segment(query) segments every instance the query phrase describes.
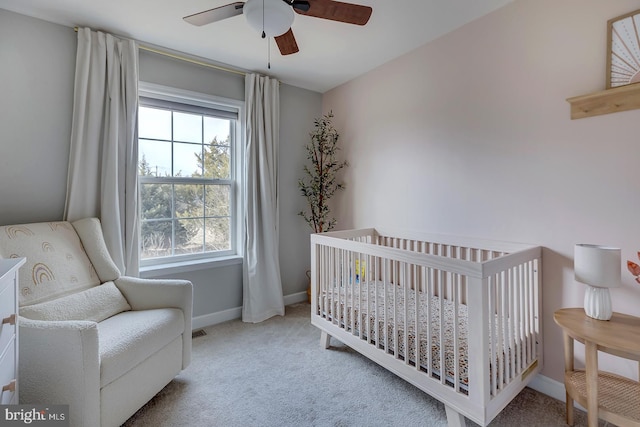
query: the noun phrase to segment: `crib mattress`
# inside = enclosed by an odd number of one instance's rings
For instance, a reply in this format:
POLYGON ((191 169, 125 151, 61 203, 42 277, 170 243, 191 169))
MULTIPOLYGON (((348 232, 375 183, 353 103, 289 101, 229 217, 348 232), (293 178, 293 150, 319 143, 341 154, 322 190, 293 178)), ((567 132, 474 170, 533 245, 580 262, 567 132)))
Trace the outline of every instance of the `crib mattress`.
POLYGON ((443 356, 446 382, 452 387, 456 377, 455 369, 457 353, 459 385, 464 392, 468 390, 468 346, 467 341, 468 310, 465 304, 458 303, 456 318, 454 303, 446 299, 427 295, 410 289, 405 297, 405 290, 397 285, 387 284, 385 293, 385 285, 381 282, 370 282, 346 287, 336 288, 322 294, 324 311, 323 315, 329 320, 335 322, 339 321, 342 327, 349 331, 353 330, 374 344, 395 355, 397 339, 397 352, 402 359, 407 358, 413 364, 419 363, 421 368, 440 380, 441 364, 440 343, 443 342, 443 356), (418 341, 419 362, 416 362, 416 337, 418 341), (416 322, 416 299, 418 303, 419 315, 416 322), (440 323, 442 318, 444 324, 441 337, 440 323), (455 349, 455 332, 457 336, 457 352, 455 349), (454 323, 458 324, 454 333, 454 323), (430 356, 428 352, 429 344, 431 348, 430 356), (407 341, 405 346, 405 328, 407 341))

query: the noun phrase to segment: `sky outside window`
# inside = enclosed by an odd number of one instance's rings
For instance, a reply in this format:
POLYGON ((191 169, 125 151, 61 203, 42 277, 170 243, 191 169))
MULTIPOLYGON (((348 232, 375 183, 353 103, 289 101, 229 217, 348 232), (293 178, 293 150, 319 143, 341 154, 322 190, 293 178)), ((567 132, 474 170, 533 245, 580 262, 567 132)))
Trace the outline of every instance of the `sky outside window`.
POLYGON ((229 120, 189 113, 173 112, 173 122, 171 111, 156 108, 140 106, 139 111, 139 119, 138 130, 140 143, 139 148, 139 159, 145 158, 152 174, 156 176, 172 176, 172 154, 173 156, 173 176, 181 176, 186 177, 202 173, 196 158, 196 154, 202 156, 203 144, 209 144, 213 139, 225 145, 229 144, 230 124, 229 120))

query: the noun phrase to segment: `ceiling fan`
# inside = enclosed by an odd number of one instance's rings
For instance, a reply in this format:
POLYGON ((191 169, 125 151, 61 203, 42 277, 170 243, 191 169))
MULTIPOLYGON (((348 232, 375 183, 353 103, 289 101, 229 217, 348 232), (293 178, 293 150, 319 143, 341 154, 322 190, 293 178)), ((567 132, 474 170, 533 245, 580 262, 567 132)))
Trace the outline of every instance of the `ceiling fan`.
POLYGON ((238 15, 244 14, 250 26, 260 32, 263 38, 273 36, 282 55, 288 55, 300 51, 291 28, 294 17, 294 11, 298 14, 358 25, 366 25, 372 13, 372 7, 331 0, 249 0, 245 2, 236 2, 187 16, 183 18, 186 22, 198 26, 202 26, 238 15))

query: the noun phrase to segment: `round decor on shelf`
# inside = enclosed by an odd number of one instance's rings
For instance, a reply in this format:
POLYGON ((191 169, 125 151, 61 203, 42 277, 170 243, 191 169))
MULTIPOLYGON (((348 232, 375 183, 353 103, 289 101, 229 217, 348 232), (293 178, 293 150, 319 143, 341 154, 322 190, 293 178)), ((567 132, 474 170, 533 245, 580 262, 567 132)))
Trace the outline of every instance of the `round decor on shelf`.
POLYGON ((636 11, 608 20, 607 84, 607 88, 612 88, 640 82, 640 42, 639 38, 640 30, 640 10, 636 11))

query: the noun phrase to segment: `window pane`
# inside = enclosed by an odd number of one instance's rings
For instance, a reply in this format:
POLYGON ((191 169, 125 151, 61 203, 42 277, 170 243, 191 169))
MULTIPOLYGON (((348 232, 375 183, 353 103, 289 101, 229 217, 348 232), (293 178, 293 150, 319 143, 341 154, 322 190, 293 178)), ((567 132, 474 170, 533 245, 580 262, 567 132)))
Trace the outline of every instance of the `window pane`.
POLYGON ((218 216, 231 216, 230 203, 230 193, 231 189, 230 185, 206 185, 205 202, 205 216, 209 217, 218 216))
POLYGON ((138 125, 138 134, 139 138, 152 139, 158 139, 171 140, 171 111, 139 106, 138 125))
POLYGON ((203 146, 200 144, 174 143, 174 171, 173 176, 189 177, 194 176, 202 176, 202 171, 201 166, 202 150, 203 146))
POLYGON ((230 150, 228 146, 222 146, 211 144, 206 146, 205 145, 204 162, 204 176, 208 178, 223 179, 229 179, 231 174, 230 163, 230 150))
POLYGON ((172 219, 172 186, 169 184, 149 184, 145 183, 140 185, 140 211, 142 219, 172 219))
POLYGON ((176 227, 176 233, 180 233, 182 237, 179 240, 176 235, 175 255, 182 254, 199 253, 203 251, 204 226, 202 219, 181 219, 175 221, 176 227))
POLYGON ((202 137, 202 116, 200 115, 174 112, 174 141, 201 143, 203 142, 202 137))
POLYGON ((153 176, 162 177, 171 176, 171 142, 165 141, 147 140, 139 139, 139 175, 144 176, 153 176))
MULTIPOLYGON (((219 256, 235 247, 237 229, 234 204, 236 187, 234 167, 235 163, 234 132, 238 123, 237 119, 215 117, 216 103, 211 103, 212 110, 208 113, 202 104, 209 102, 200 100, 192 111, 189 106, 190 100, 168 93, 169 99, 163 105, 149 106, 143 105, 139 107, 138 147, 139 153, 138 163, 140 179, 141 259, 164 258, 153 262, 164 263, 176 256, 192 255, 182 259, 193 259, 219 256), (178 104, 171 105, 173 97, 178 104)), ((218 106, 224 110, 232 106, 218 106)))
POLYGON ((213 219, 205 219, 205 251, 213 251, 228 250, 231 248, 230 231, 230 218, 217 218, 213 219))
POLYGON ((142 221, 141 228, 141 259, 167 256, 172 255, 171 251, 172 233, 172 221, 142 221))
POLYGON ((230 127, 231 123, 229 120, 212 117, 204 117, 204 142, 207 143, 224 144, 228 145, 230 142, 230 127))
POLYGON ((176 217, 180 218, 195 217, 204 217, 204 199, 203 195, 204 189, 204 185, 188 184, 175 184, 175 203, 176 217))

